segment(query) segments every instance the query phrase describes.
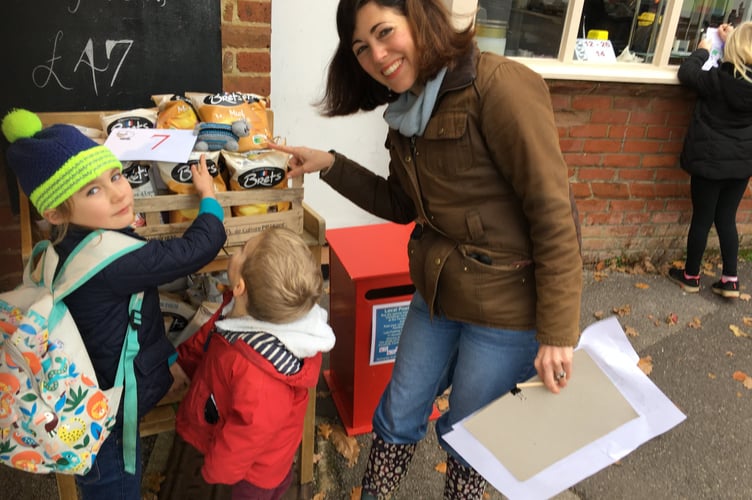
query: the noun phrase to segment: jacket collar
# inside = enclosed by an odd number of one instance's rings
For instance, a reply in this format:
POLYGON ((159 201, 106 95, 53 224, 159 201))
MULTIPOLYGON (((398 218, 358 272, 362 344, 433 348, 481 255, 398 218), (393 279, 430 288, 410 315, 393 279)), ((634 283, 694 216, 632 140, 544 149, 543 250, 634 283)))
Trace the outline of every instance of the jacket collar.
POLYGON ((473 48, 458 59, 454 68, 450 70, 446 74, 439 92, 439 98, 449 92, 469 86, 476 79, 477 71, 477 62, 480 56, 479 50, 476 44, 473 44, 473 48))

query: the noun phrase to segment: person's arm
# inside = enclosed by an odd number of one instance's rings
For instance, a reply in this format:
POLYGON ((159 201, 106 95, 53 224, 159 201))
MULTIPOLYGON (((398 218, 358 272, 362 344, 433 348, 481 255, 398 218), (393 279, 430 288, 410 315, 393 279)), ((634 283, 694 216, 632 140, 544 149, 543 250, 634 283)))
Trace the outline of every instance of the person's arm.
POLYGON ((177 346, 178 359, 174 365, 179 365, 189 378, 192 378, 208 347, 209 336, 216 322, 220 317, 223 311, 232 298, 232 293, 225 293, 223 296, 223 302, 212 315, 194 334, 177 346))
POLYGON ((416 218, 416 211, 412 201, 393 174, 386 179, 379 175, 338 153, 332 151, 327 152, 310 148, 274 145, 270 143, 270 147, 290 154, 289 167, 291 176, 303 175, 303 173, 320 172, 323 180, 340 194, 364 210, 383 219, 403 224, 411 222, 416 218))
POLYGON ((570 199, 568 168, 562 154, 549 93, 544 81, 536 74, 524 66, 515 63, 499 64, 493 74, 485 80, 480 90, 482 115, 481 126, 491 156, 501 175, 509 182, 520 201, 529 228, 537 289, 536 318, 537 338, 541 345, 535 364, 539 376, 549 390, 555 393, 565 385, 572 372, 572 354, 580 333, 579 322, 582 285, 582 262, 579 242, 570 199), (565 377, 558 381, 557 374, 565 372, 565 377))

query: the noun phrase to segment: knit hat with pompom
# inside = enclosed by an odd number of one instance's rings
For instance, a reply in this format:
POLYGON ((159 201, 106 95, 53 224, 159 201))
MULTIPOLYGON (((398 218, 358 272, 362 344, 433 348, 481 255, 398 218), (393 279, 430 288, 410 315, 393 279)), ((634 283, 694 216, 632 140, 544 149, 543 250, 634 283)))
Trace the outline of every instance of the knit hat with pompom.
POLYGON ((39 117, 32 112, 22 109, 14 109, 3 118, 1 129, 10 144, 7 150, 7 163, 18 179, 22 189, 40 214, 59 206, 85 185, 95 179, 105 171, 113 169, 122 169, 122 164, 107 147, 98 144, 86 136, 74 126, 59 124, 44 128, 39 117))

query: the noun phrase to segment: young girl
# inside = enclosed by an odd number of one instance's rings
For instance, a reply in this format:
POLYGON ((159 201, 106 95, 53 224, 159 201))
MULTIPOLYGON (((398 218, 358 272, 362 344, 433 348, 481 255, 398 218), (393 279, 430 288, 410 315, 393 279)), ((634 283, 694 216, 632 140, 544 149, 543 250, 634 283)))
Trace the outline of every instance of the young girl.
POLYGON ((318 305, 322 292, 321 270, 302 238, 289 230, 275 227, 249 240, 242 250, 232 256, 227 267, 231 292, 225 300, 234 299, 227 317, 219 318, 225 305, 195 334, 178 348, 178 363, 191 378, 190 388, 180 405, 176 426, 179 434, 204 454, 204 462, 201 472, 207 482, 233 485, 232 499, 274 500, 280 498, 292 483, 294 456, 301 441, 309 391, 317 382, 323 353, 334 347, 334 335, 327 322, 327 312, 318 305))
POLYGON ((688 129, 681 157, 681 167, 691 175, 692 216, 687 241, 687 251, 684 269, 669 269, 669 277, 687 293, 697 293, 700 288, 700 267, 710 228, 714 223, 718 235, 723 265, 721 279, 711 285, 712 292, 728 299, 740 296, 737 268, 739 242, 736 221, 737 209, 747 189, 752 170, 752 22, 745 22, 735 29, 726 23, 718 27, 718 34, 725 44, 723 62, 719 67, 703 72, 702 67, 709 56, 710 42, 706 39, 701 40, 697 49, 679 66, 678 77, 683 84, 697 91, 698 96, 692 120, 688 129))
MULTIPOLYGON (((167 241, 150 241, 140 248, 114 261, 64 300, 79 329, 96 373, 100 387, 107 389, 113 385, 129 318, 128 312, 130 295, 143 290, 142 323, 138 330, 139 351, 134 361, 137 383, 139 421, 162 397, 173 383, 167 359, 176 352, 165 335, 157 287, 198 270, 214 258, 225 242, 222 210, 214 197, 212 180, 202 156, 199 164, 191 167, 194 185, 201 198, 200 213, 182 237, 167 241)), ((133 195, 129 182, 121 173, 122 165, 109 149, 92 141, 71 125, 54 125, 44 129, 38 116, 28 110, 13 110, 3 119, 2 130, 9 143, 7 161, 36 210, 53 226, 53 243, 62 263, 81 240, 94 229, 118 231, 140 239, 130 226, 134 218, 133 195)), ((90 473, 75 477, 83 499, 140 499, 141 468, 140 451, 137 439, 135 474, 126 473, 123 455, 123 407, 121 403, 115 427, 102 445, 90 473)))

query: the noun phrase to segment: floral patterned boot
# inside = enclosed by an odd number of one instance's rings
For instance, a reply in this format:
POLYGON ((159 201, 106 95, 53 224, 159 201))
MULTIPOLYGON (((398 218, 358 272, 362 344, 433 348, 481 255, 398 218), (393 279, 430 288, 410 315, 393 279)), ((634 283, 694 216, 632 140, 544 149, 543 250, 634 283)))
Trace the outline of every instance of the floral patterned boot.
POLYGON ((452 456, 448 454, 447 463, 447 468, 444 495, 444 500, 478 500, 482 499, 485 489, 486 481, 478 472, 471 468, 463 465, 452 456))
POLYGON ((416 443, 402 444, 394 444, 388 443, 374 433, 371 447, 362 483, 362 499, 375 499, 384 500, 389 499, 398 487, 407 470, 416 448, 416 443))

